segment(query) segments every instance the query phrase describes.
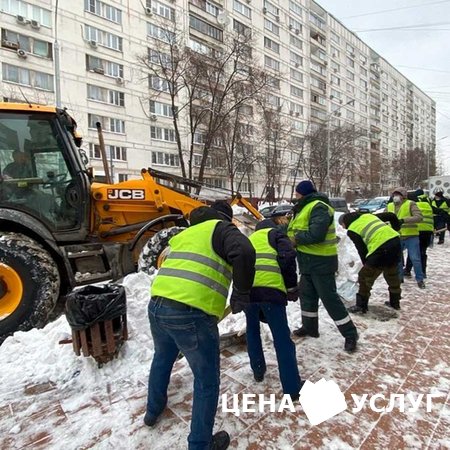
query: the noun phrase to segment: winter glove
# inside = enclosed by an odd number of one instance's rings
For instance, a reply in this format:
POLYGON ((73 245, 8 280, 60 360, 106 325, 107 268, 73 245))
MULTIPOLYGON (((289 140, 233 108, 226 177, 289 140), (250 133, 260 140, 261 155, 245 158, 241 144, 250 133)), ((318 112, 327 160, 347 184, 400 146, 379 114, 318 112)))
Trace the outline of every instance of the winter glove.
POLYGON ((299 291, 297 286, 290 288, 287 291, 287 300, 290 301, 294 302, 298 300, 299 296, 299 291))
POLYGON ((244 310, 247 305, 249 305, 250 301, 250 297, 248 292, 246 293, 240 292, 235 288, 234 288, 231 295, 230 300, 230 304, 232 313, 235 314, 240 312, 244 310))
POLYGON ((404 219, 400 219, 398 220, 400 227, 404 224, 404 221, 405 223, 404 219))

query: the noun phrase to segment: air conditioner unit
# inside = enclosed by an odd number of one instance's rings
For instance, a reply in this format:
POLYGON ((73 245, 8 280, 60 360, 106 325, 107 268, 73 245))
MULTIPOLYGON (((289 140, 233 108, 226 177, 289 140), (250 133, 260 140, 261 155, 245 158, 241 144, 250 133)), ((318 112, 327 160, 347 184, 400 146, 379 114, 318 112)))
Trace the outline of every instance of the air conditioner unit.
POLYGON ((23 58, 23 59, 27 58, 27 53, 26 51, 22 49, 18 49, 16 53, 17 53, 18 57, 23 58))
POLYGON ((91 47, 96 48, 98 47, 97 41, 93 40, 89 40, 88 42, 91 47))
POLYGON ((293 25, 289 25, 289 30, 293 30, 294 26, 293 25))
POLYGON ((103 74, 105 73, 103 68, 99 67, 96 67, 92 69, 92 71, 99 74, 103 74))
POLYGON ((267 8, 264 7, 262 10, 263 14, 266 14, 267 12, 267 8))
POLYGON ((337 73, 338 71, 339 70, 335 68, 333 69, 334 73, 337 73))
POLYGON ((26 25, 28 22, 28 20, 24 17, 20 15, 17 15, 16 18, 17 23, 21 24, 22 25, 26 25))
POLYGON ((332 53, 332 57, 337 57, 337 54, 336 53, 332 53))
POLYGON ((19 49, 19 43, 5 40, 2 41, 2 46, 6 48, 15 49, 15 50, 19 49))
POLYGON ((297 117, 301 116, 300 115, 300 112, 296 112, 295 115, 297 117))
POLYGON ((153 121, 157 121, 157 116, 154 114, 153 113, 150 117, 150 120, 153 121))
POLYGON ((300 63, 295 63, 295 67, 298 67, 296 68, 300 67, 300 63))
POLYGON ((354 53, 350 53, 350 56, 354 58, 355 56, 355 54, 354 53))
POLYGON ((116 77, 116 79, 115 79, 117 84, 122 85, 124 83, 124 79, 121 77, 116 77))
POLYGON ((40 29, 40 24, 39 22, 35 20, 31 20, 30 24, 32 28, 36 29, 40 29))
POLYGON ((294 112, 293 110, 290 110, 289 113, 291 116, 295 113, 294 112))
POLYGON ((277 16, 275 18, 277 22, 280 22, 280 18, 281 17, 277 16))
POLYGON ((251 0, 246 0, 249 5, 251 2, 251 0))
POLYGON ((282 111, 282 106, 278 106, 277 111, 280 112, 282 111))
POLYGON ((300 34, 300 30, 298 29, 296 29, 295 32, 295 34, 299 35, 300 34))
POLYGON ((327 63, 329 62, 325 61, 322 63, 326 66, 329 64, 327 63))
POLYGON ((145 7, 145 14, 148 16, 153 16, 153 12, 151 7, 145 7))

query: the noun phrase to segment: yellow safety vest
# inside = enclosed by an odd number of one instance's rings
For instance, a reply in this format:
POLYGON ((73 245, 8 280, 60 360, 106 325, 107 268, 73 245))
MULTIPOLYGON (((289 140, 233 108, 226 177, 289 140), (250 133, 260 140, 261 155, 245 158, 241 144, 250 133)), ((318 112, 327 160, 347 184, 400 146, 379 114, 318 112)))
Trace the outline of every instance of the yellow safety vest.
POLYGON ((255 277, 253 287, 264 287, 277 289, 285 293, 287 292, 285 285, 277 259, 277 251, 269 244, 269 234, 272 229, 270 228, 255 231, 249 238, 256 252, 255 277))
MULTIPOLYGON (((395 206, 393 202, 389 203, 387 207, 388 212, 395 213, 399 219, 404 219, 408 217, 412 217, 410 210, 410 204, 413 203, 409 200, 405 200, 401 205, 396 214, 395 211, 395 206)), ((418 224, 416 223, 406 223, 406 222, 402 224, 400 232, 401 237, 410 237, 419 235, 418 224)))
POLYGON ((319 200, 315 200, 307 204, 290 222, 288 226, 288 237, 293 238, 300 231, 307 231, 309 228, 309 222, 312 210, 316 205, 320 203, 328 207, 329 214, 332 219, 326 235, 325 241, 315 244, 298 244, 296 247, 298 251, 312 255, 323 256, 330 256, 337 255, 337 241, 334 220, 334 209, 323 201, 319 200))
POLYGON ((377 217, 371 214, 363 214, 349 226, 348 230, 352 231, 360 236, 368 249, 367 257, 373 253, 386 242, 396 237, 399 237, 399 233, 394 230, 388 225, 387 225, 377 217))
POLYGON ((418 207, 421 211, 423 216, 423 220, 418 225, 419 232, 422 231, 433 231, 434 229, 434 225, 433 212, 432 207, 428 201, 424 200, 425 201, 419 201, 416 203, 418 207))
POLYGON ((214 251, 212 244, 213 233, 219 220, 209 220, 190 227, 170 239, 170 254, 163 263, 151 287, 151 295, 168 298, 194 307, 219 318, 223 316, 229 289, 232 278, 232 267, 214 251))

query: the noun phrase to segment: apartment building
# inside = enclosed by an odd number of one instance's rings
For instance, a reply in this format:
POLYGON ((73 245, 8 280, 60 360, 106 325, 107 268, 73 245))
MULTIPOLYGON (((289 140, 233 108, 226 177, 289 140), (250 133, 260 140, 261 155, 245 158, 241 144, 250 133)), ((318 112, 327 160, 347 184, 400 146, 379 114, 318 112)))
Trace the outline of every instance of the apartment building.
MULTIPOLYGON (((367 166, 368 176, 348 175, 344 185, 349 189, 371 189, 375 192, 386 191, 397 183, 393 162, 406 149, 418 147, 431 155, 435 150, 435 102, 313 0, 80 0, 73 2, 60 2, 57 11, 55 0, 0 0, 1 45, 0 49, 1 73, 0 95, 6 100, 26 100, 49 104, 61 103, 74 116, 84 137, 84 148, 98 174, 103 174, 95 122, 102 123, 115 181, 138 177, 141 168, 148 167, 179 174, 180 164, 175 138, 170 103, 164 92, 155 100, 149 94, 152 90, 164 91, 164 83, 150 76, 138 61, 164 44, 168 31, 176 27, 184 31, 184 37, 179 44, 200 52, 210 48, 219 48, 227 34, 252 31, 254 61, 271 74, 272 84, 267 100, 290 125, 290 140, 300 145, 306 133, 315 127, 355 124, 367 131, 357 139, 361 163, 367 166), (59 61, 60 97, 55 91, 55 62, 59 61)), ((303 175, 297 164, 298 154, 293 146, 283 157, 282 184, 289 187, 303 175)), ((264 167, 256 168, 251 178, 242 181, 239 191, 259 196, 267 194, 264 167)), ((210 185, 227 188, 230 184, 226 173, 211 162, 206 167, 205 176, 210 185)), ((193 138, 196 149, 193 165, 198 167, 202 152, 202 135, 198 132, 193 138)), ((183 144, 188 148, 191 137, 182 131, 183 144)), ((255 145, 254 152, 265 152, 266 147, 255 145)))

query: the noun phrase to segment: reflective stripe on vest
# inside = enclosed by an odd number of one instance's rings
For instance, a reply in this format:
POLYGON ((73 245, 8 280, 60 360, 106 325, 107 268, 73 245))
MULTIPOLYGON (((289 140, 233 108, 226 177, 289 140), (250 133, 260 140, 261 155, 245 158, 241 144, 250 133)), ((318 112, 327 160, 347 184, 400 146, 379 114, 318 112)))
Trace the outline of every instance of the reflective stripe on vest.
POLYGON ((253 287, 263 287, 277 289, 285 293, 286 293, 286 289, 279 265, 277 259, 277 251, 269 244, 269 234, 272 229, 270 228, 255 231, 249 238, 256 252, 255 277, 253 287))
MULTIPOLYGON (((449 213, 450 211, 450 209, 446 202, 447 201, 443 201, 440 205, 441 206, 437 206, 436 200, 433 200, 431 204, 436 208, 439 208, 449 213)), ((437 215, 436 213, 435 216, 437 215)))
MULTIPOLYGON (((412 216, 410 210, 410 204, 413 203, 409 200, 405 200, 401 205, 398 211, 395 212, 395 206, 393 202, 389 203, 387 207, 388 212, 396 213, 398 219, 404 219, 412 216)), ((401 237, 405 237, 418 236, 419 232, 417 223, 405 223, 401 227, 400 233, 401 237)))
POLYGON ((210 220, 190 227, 170 239, 169 244, 171 250, 168 257, 163 263, 151 287, 151 295, 168 298, 188 305, 220 318, 223 316, 232 276, 232 267, 215 252, 212 245, 212 237, 216 226, 219 220, 210 220))
POLYGON ((371 255, 377 249, 386 242, 396 237, 399 237, 399 233, 394 230, 383 222, 377 217, 371 214, 363 214, 358 219, 351 223, 348 229, 361 236, 368 250, 367 256, 371 255))
POLYGON ((430 205, 426 200, 417 202, 417 206, 421 211, 423 216, 423 220, 418 225, 419 232, 422 231, 432 231, 434 230, 434 226, 433 211, 431 205, 430 205))
POLYGON ((316 244, 300 244, 296 247, 298 251, 309 254, 321 256, 330 256, 337 255, 337 242, 334 219, 334 211, 332 207, 320 200, 316 200, 307 204, 290 222, 288 226, 288 237, 293 238, 300 231, 307 231, 309 228, 309 222, 312 210, 316 205, 320 203, 326 206, 328 209, 329 214, 332 219, 330 224, 324 241, 316 244))

